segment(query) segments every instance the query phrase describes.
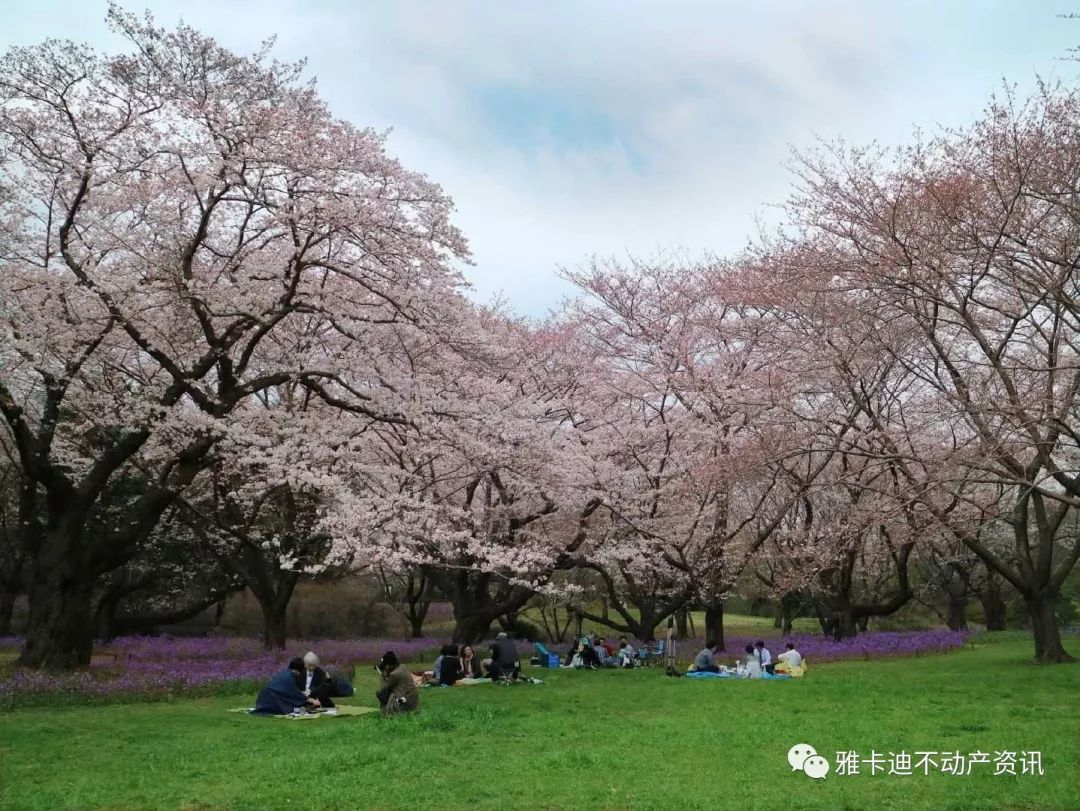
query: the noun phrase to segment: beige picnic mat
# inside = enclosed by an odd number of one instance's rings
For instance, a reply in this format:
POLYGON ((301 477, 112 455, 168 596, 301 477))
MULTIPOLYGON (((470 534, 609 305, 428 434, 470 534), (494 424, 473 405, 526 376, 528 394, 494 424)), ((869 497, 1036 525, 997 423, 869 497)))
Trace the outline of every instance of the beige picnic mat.
MULTIPOLYGON (((380 712, 379 708, 375 707, 348 705, 337 704, 332 710, 324 712, 286 715, 272 715, 268 717, 287 719, 300 720, 314 719, 326 717, 330 718, 356 716, 380 712)), ((247 707, 229 709, 228 712, 235 713, 251 713, 254 708, 247 707)))

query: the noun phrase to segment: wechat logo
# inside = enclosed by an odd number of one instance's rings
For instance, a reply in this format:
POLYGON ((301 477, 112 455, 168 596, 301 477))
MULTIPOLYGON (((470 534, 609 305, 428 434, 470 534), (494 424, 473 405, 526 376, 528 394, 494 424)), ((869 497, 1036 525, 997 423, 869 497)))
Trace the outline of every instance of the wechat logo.
POLYGON ((787 757, 793 771, 802 771, 809 777, 813 779, 824 779, 830 770, 830 765, 827 759, 817 754, 816 749, 808 744, 800 743, 792 747, 789 751, 787 757))

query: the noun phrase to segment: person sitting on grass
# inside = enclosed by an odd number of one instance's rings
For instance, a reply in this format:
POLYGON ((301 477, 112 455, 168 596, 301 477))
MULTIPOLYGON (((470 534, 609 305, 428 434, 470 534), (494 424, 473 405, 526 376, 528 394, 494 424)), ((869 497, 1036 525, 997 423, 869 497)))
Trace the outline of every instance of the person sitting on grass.
POLYGON ((488 674, 494 682, 506 677, 515 681, 520 673, 520 663, 516 647, 513 641, 509 639, 506 632, 499 632, 491 647, 491 662, 488 668, 488 674))
POLYGON ((437 683, 446 686, 451 686, 463 677, 461 665, 461 661, 458 656, 458 651, 456 645, 450 644, 443 647, 437 674, 437 683))
POLYGON ((716 661, 717 642, 709 640, 701 651, 697 655, 694 662, 694 670, 698 672, 704 672, 719 673, 720 669, 716 661))
POLYGON ((754 645, 747 644, 745 648, 745 666, 748 677, 753 678, 760 678, 762 673, 761 662, 759 654, 754 645))
POLYGON ((804 669, 804 661, 802 656, 795 648, 794 643, 788 642, 786 645, 786 651, 777 657, 778 663, 776 667, 777 672, 787 673, 793 676, 799 676, 803 675, 804 669))
POLYGON ((473 648, 469 645, 462 645, 460 651, 459 657, 461 666, 462 678, 474 679, 483 677, 480 665, 480 660, 476 658, 473 648))
POLYGON ((287 715, 307 709, 317 709, 320 705, 319 699, 307 696, 301 689, 306 668, 303 659, 296 657, 289 661, 287 668, 274 675, 258 694, 254 714, 287 715))
POLYGON ((417 710, 419 703, 419 694, 410 672, 401 664, 393 651, 388 651, 383 656, 376 668, 380 674, 382 682, 380 689, 376 693, 376 697, 384 714, 389 715, 417 710))
POLYGON ((586 646, 580 640, 576 640, 572 645, 568 653, 564 667, 569 667, 579 669, 584 667, 584 661, 583 654, 586 646))
POLYGON ((621 636, 619 643, 618 656, 621 667, 630 668, 634 667, 634 661, 636 654, 635 650, 629 643, 626 636, 621 636))
POLYGON ((772 674, 774 671, 774 667, 772 657, 770 651, 766 648, 763 640, 758 640, 755 644, 758 654, 761 667, 765 672, 772 674))
POLYGON ((329 676, 320 665, 319 657, 313 652, 309 650, 302 659, 305 667, 305 679, 303 691, 306 696, 317 699, 323 708, 330 708, 335 705, 331 697, 332 687, 329 676))
POLYGON ((581 654, 582 667, 586 669, 594 669, 600 666, 600 660, 595 645, 590 642, 583 641, 582 645, 581 654))
POLYGON ((596 659, 597 666, 602 667, 613 667, 616 665, 610 659, 605 642, 604 637, 598 637, 593 648, 596 659))

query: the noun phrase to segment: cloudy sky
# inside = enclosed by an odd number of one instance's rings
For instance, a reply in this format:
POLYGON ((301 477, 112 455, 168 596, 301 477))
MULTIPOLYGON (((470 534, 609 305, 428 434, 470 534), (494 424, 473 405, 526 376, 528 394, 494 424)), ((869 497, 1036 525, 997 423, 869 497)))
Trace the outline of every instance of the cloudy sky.
MULTIPOLYGON (((470 239, 474 265, 464 269, 481 301, 500 294, 522 315, 541 316, 569 292, 557 270, 576 266, 591 256, 651 256, 663 251, 728 253, 740 249, 792 186, 786 164, 792 147, 810 146, 818 138, 891 144, 906 141, 916 126, 928 130, 970 122, 1005 79, 1028 91, 1038 75, 1075 82, 1080 64, 1059 59, 1080 40, 1080 22, 1057 18, 1061 12, 1080 11, 1080 0, 913 0, 885 3, 862 0, 666 0, 518 0, 394 2, 362 0, 130 0, 128 10, 150 9, 163 24, 182 18, 235 50, 250 51, 269 36, 277 35, 276 54, 285 59, 304 58, 335 112, 357 124, 392 130, 389 148, 407 164, 441 183, 457 201, 457 222, 470 239)), ((82 40, 109 50, 123 46, 105 27, 106 0, 1 0, 0 46, 31 44, 50 36, 82 40)))

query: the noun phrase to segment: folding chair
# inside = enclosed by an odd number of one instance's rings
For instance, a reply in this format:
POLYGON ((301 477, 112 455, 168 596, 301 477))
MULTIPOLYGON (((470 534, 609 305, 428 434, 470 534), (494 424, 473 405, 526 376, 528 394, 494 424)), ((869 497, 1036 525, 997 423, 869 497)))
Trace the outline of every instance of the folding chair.
POLYGON ((665 653, 666 640, 660 640, 652 647, 646 649, 646 663, 654 663, 661 664, 665 653))

